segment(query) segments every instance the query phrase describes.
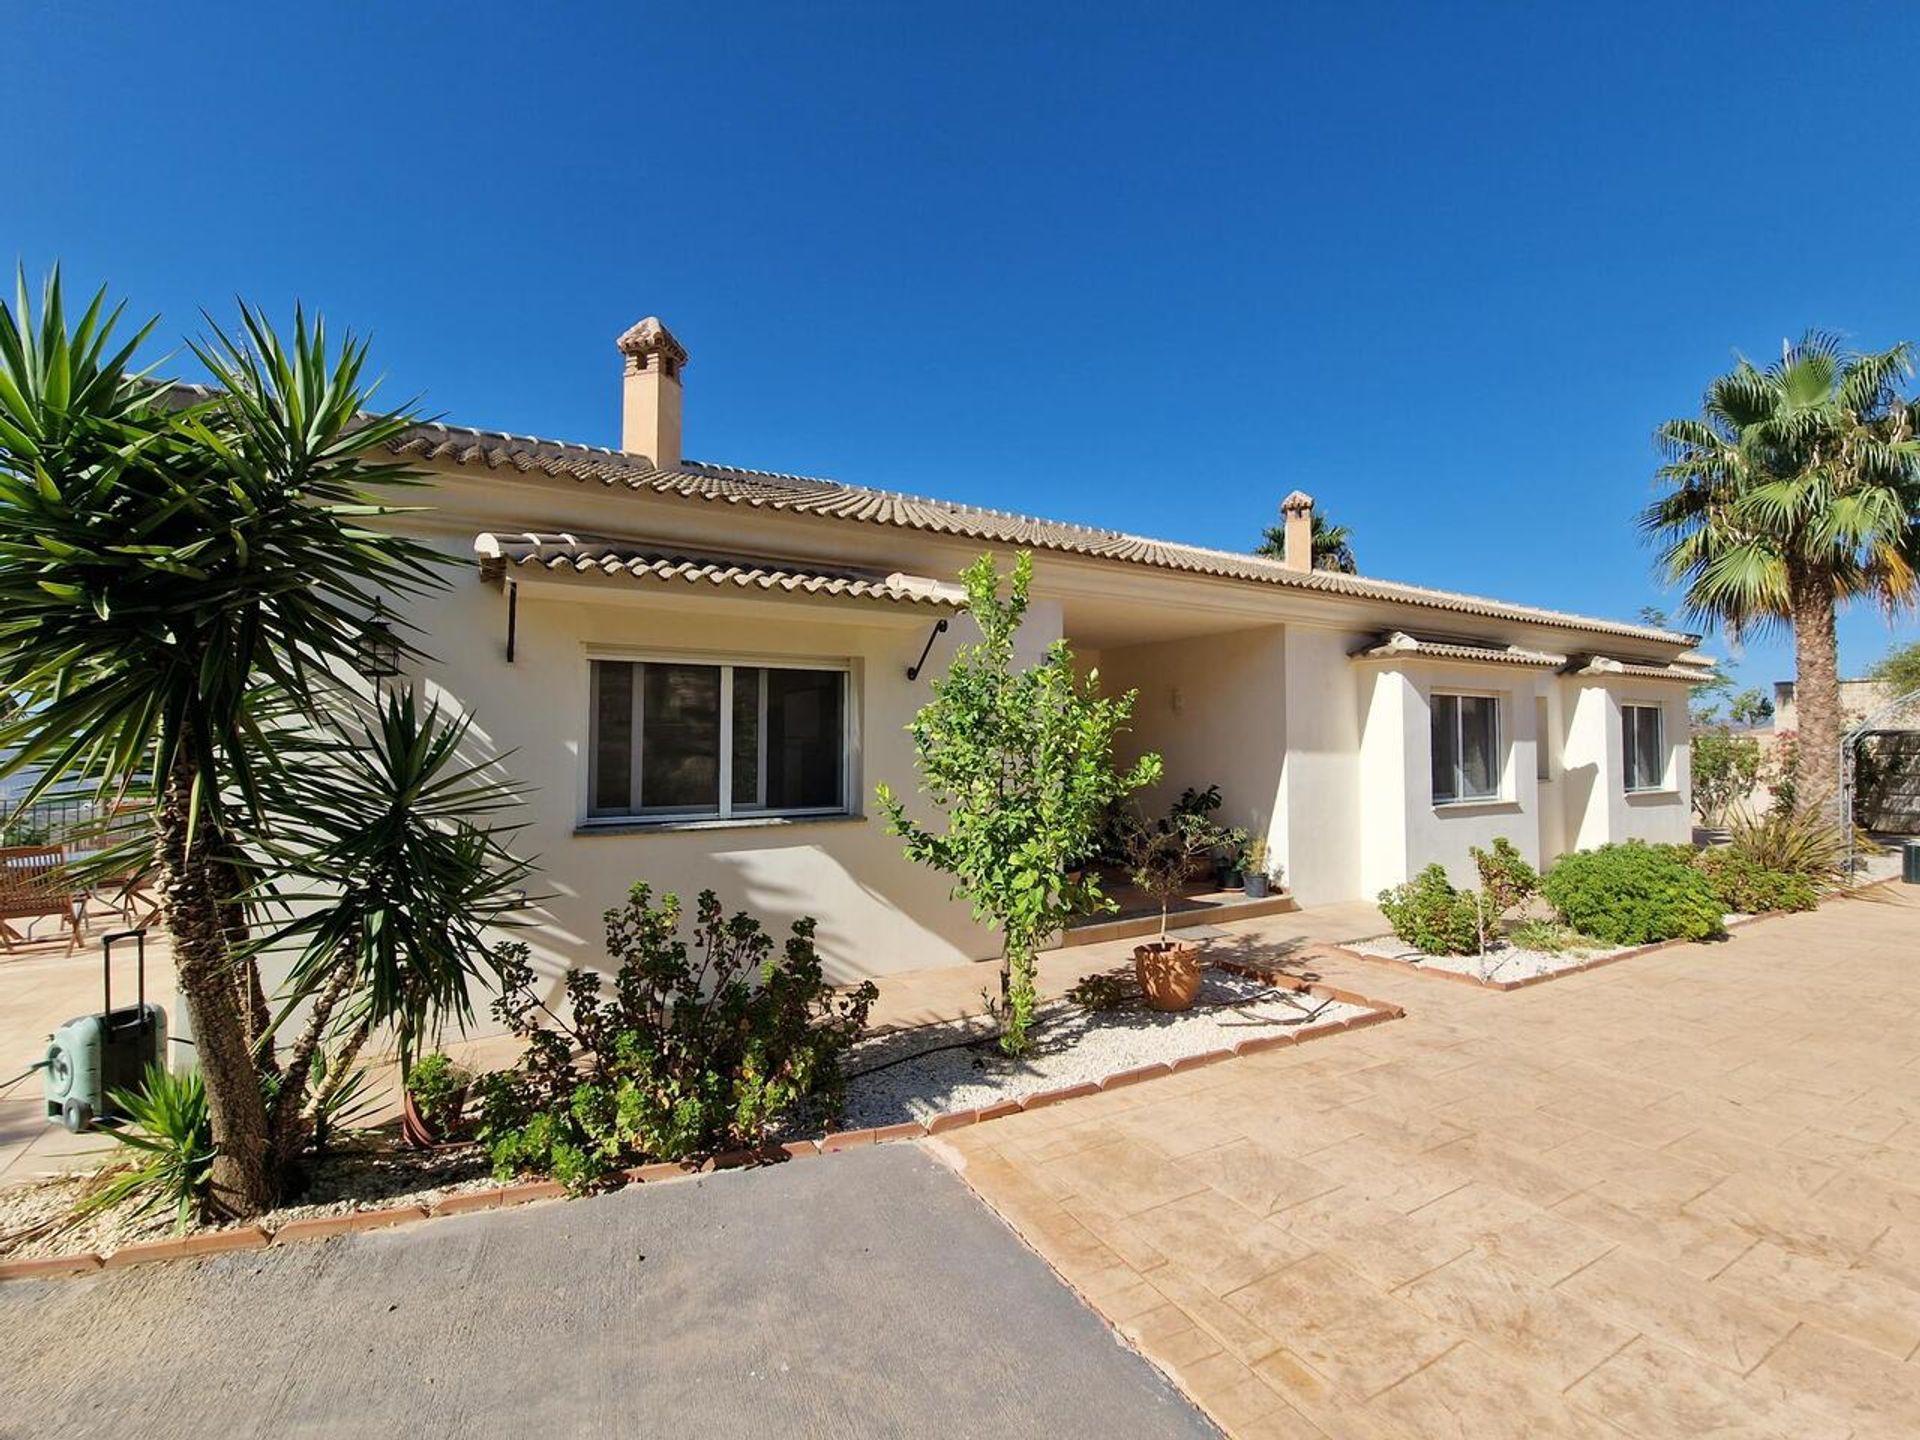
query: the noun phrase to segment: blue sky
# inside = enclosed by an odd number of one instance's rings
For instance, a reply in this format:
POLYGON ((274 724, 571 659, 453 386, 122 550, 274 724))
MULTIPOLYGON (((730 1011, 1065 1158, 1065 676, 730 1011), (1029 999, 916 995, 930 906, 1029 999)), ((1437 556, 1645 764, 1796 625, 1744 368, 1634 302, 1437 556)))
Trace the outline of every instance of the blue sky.
MULTIPOLYGON (((617 437, 617 331, 658 312, 688 346, 688 454, 951 497, 1230 548, 1248 547, 1296 486, 1353 529, 1364 572, 1614 616, 1666 604, 1631 519, 1651 493, 1653 425, 1687 411, 1736 349, 1762 357, 1809 323, 1840 330, 1864 348, 1920 336, 1920 272, 1903 258, 1919 205, 1905 158, 1919 12, 1905 5, 1299 6, 473 4, 9 6, 10 76, 0 102, 10 161, 0 232, 33 273, 58 258, 75 284, 107 282, 176 338, 239 295, 283 311, 297 298, 371 335, 390 389, 456 421, 607 444, 617 437)), ((1842 665, 1855 672, 1918 629, 1860 612, 1842 620, 1842 665)), ((1743 684, 1790 675, 1786 643, 1755 640, 1738 666, 1743 684)))

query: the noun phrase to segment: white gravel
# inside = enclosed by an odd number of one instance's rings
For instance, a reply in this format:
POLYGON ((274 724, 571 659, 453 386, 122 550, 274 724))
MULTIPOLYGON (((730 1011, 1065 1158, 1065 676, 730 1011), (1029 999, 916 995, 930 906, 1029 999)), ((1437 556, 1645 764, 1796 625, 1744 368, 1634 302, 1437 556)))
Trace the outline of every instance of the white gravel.
POLYGON ((1483 982, 1507 983, 1561 973, 1592 961, 1624 953, 1630 946, 1575 948, 1560 952, 1546 952, 1519 947, 1504 941, 1494 942, 1484 955, 1429 956, 1390 935, 1345 942, 1343 947, 1360 954, 1409 963, 1424 969, 1441 970, 1464 975, 1483 982))
POLYGON ((1223 1048, 1255 1036, 1320 1028, 1365 1012, 1362 1007, 1274 990, 1258 981, 1209 968, 1194 1009, 1164 1014, 1137 1006, 1115 1011, 1090 1011, 1067 1000, 1040 1007, 1033 1054, 1016 1061, 1001 1055, 992 1038, 994 1023, 984 1017, 893 1032, 859 1042, 844 1062, 851 1078, 840 1128, 853 1129, 917 1121, 1103 1078, 1122 1071, 1223 1048))
MULTIPOLYGON (((305 1194, 257 1219, 270 1230, 297 1219, 410 1203, 426 1205, 451 1194, 497 1187, 483 1152, 474 1144, 417 1152, 370 1141, 346 1144, 319 1163, 305 1194)), ((16 1259, 89 1252, 107 1253, 130 1243, 173 1237, 174 1212, 163 1207, 139 1215, 126 1203, 73 1224, 66 1223, 76 1204, 100 1183, 101 1170, 68 1172, 0 1191, 0 1258, 16 1259)), ((230 1222, 191 1225, 189 1234, 227 1228, 230 1222)), ((102 1156, 109 1166, 117 1165, 117 1155, 102 1156)))

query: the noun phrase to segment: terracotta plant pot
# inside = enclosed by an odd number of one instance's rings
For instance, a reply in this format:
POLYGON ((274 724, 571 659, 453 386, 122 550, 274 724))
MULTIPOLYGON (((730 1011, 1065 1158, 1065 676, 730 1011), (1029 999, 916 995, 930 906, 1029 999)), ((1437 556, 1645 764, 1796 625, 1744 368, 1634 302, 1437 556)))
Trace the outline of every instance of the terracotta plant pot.
MULTIPOLYGON (((452 1143, 456 1137, 451 1133, 443 1133, 419 1107, 412 1094, 402 1087, 402 1141, 410 1148, 431 1149, 452 1143)), ((466 1090, 463 1086, 451 1101, 449 1108, 454 1115, 461 1114, 465 1106, 466 1090)))
POLYGON ((1178 941, 1154 941, 1134 947, 1136 974, 1142 996, 1150 1008, 1163 1012, 1182 1011, 1193 1005, 1201 987, 1201 969, 1198 947, 1178 941))

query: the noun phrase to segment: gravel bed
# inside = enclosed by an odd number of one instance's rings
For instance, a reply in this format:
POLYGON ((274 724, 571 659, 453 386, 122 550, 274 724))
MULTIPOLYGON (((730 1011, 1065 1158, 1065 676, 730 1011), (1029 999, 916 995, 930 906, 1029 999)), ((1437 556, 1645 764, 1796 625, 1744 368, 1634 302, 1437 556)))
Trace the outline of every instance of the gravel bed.
MULTIPOLYGON (((418 1152, 371 1141, 335 1152, 317 1167, 308 1189, 295 1201, 257 1218, 270 1231, 294 1220, 409 1203, 426 1205, 449 1194, 495 1188, 484 1153, 472 1144, 418 1152)), ((69 1226, 60 1223, 101 1181, 105 1168, 50 1176, 36 1182, 0 1190, 0 1258, 17 1259, 85 1252, 107 1253, 128 1244, 173 1236, 173 1211, 159 1208, 140 1216, 126 1203, 69 1226)), ((224 1223, 191 1226, 190 1234, 229 1228, 224 1223)))
POLYGON ((1551 952, 1523 948, 1504 941, 1493 942, 1484 955, 1428 956, 1390 935, 1345 942, 1343 947, 1360 954, 1408 963, 1423 969, 1440 970, 1463 975, 1482 982, 1506 983, 1558 974, 1600 958, 1615 956, 1635 947, 1602 945, 1551 952))
POLYGON ((1233 1045, 1254 1036, 1319 1028, 1364 1013, 1363 1007, 1275 990, 1257 980, 1208 969, 1194 1009, 1162 1014, 1136 1005, 1120 1010, 1092 1011, 1065 1000, 1042 1005, 1036 1019, 1034 1053, 1015 1061, 1000 1054, 994 1042, 995 1024, 984 1018, 919 1027, 869 1038, 856 1045, 844 1063, 850 1079, 840 1128, 853 1129, 930 1119, 939 1114, 981 1107, 1233 1045))

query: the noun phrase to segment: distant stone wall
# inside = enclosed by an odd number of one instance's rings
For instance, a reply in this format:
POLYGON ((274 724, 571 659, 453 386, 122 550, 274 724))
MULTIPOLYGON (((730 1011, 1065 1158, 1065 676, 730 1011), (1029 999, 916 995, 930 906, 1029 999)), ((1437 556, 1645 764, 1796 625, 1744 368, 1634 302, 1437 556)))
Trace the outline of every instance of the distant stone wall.
POLYGON ((1862 741, 1856 765, 1855 822, 1870 832, 1909 835, 1920 834, 1920 732, 1899 732, 1868 737, 1862 741))

